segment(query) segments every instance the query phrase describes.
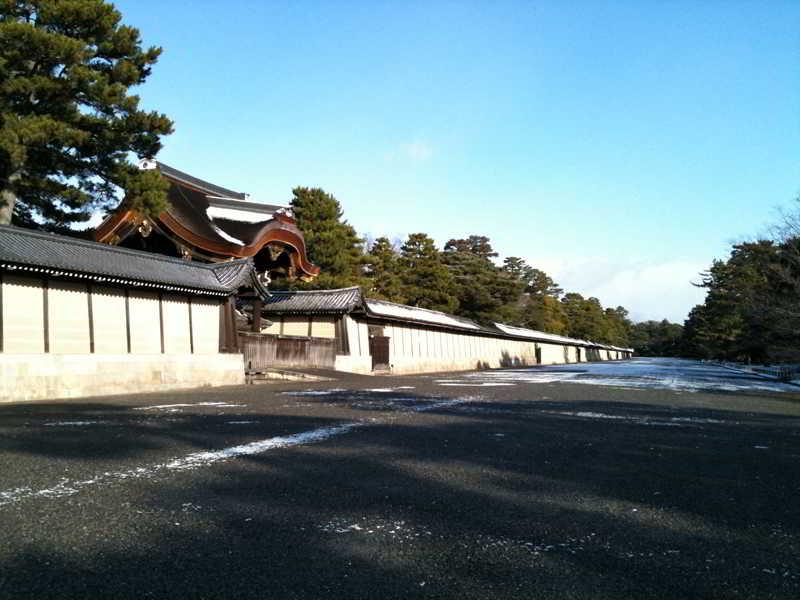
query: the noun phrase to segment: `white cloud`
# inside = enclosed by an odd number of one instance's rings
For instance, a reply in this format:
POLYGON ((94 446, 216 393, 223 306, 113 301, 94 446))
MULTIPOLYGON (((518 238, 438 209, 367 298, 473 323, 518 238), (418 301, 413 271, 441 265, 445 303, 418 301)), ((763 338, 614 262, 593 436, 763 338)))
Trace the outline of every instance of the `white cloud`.
POLYGON ((683 322, 692 307, 703 301, 706 291, 691 284, 700 280, 699 273, 707 268, 708 264, 677 260, 657 263, 621 263, 606 258, 598 257, 593 259, 573 260, 558 258, 543 258, 535 260, 533 265, 543 270, 556 280, 566 291, 575 291, 586 297, 596 296, 606 307, 623 306, 629 310, 633 319, 637 321, 650 319, 659 320, 666 318, 674 322, 683 322))
POLYGON ((433 148, 427 141, 421 140, 414 140, 414 141, 400 145, 400 154, 409 159, 420 162, 429 160, 433 155, 433 148))

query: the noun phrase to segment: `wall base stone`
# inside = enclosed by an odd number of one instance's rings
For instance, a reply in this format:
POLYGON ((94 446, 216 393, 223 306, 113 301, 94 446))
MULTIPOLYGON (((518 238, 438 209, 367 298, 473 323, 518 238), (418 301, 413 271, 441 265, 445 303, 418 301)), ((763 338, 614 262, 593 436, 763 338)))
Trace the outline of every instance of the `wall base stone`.
POLYGON ((47 354, 13 355, 0 353, 0 402, 53 399, 148 392, 209 386, 236 385, 245 383, 243 359, 242 354, 136 355, 85 355, 47 354))

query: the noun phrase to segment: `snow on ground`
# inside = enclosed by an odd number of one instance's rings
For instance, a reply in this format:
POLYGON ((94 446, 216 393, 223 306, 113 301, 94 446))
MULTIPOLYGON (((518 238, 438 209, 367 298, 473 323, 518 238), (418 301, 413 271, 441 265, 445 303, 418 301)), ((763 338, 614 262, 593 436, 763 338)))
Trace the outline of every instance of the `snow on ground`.
POLYGON ((43 424, 43 426, 50 427, 77 427, 97 425, 105 425, 111 423, 108 421, 101 421, 61 421, 47 422, 43 424))
POLYGON ((315 390, 291 391, 281 392, 281 395, 292 396, 325 396, 337 394, 348 391, 342 388, 329 388, 331 389, 315 390))
POLYGON ((463 381, 447 380, 437 380, 436 383, 441 386, 477 387, 493 387, 512 386, 516 383, 506 382, 493 382, 487 381, 475 383, 464 383, 463 381))
POLYGON ((719 419, 695 417, 672 417, 666 418, 655 416, 629 415, 616 415, 604 413, 588 411, 549 411, 542 411, 548 414, 553 414, 578 417, 588 419, 596 419, 617 420, 650 426, 654 425, 661 426, 691 426, 709 424, 736 424, 736 421, 724 421, 719 419))
MULTIPOLYGON (((116 471, 108 471, 97 474, 87 479, 75 479, 63 478, 57 483, 47 488, 37 489, 27 486, 0 491, 0 507, 25 500, 36 499, 60 498, 74 495, 89 487, 133 479, 147 479, 170 472, 185 471, 209 466, 244 456, 254 455, 278 449, 321 442, 336 436, 343 435, 359 428, 381 424, 391 423, 392 417, 381 419, 374 419, 345 422, 337 425, 319 428, 284 436, 278 436, 213 451, 191 453, 183 456, 170 459, 165 462, 116 471)), ((480 398, 465 397, 461 398, 446 399, 417 406, 404 407, 404 411, 423 412, 459 406, 480 398)), ((187 406, 216 405, 225 403, 201 403, 187 406)), ((145 409, 157 407, 141 407, 145 409)))
POLYGON ((526 383, 565 383, 645 389, 665 389, 690 392, 707 391, 737 392, 741 391, 800 392, 800 387, 764 378, 747 373, 738 373, 710 364, 686 360, 654 358, 641 358, 626 361, 600 362, 475 372, 455 378, 437 380, 437 385, 448 386, 508 385, 526 383))
POLYGON ((245 406, 242 404, 234 404, 222 402, 202 402, 198 403, 182 403, 146 406, 133 408, 141 411, 150 410, 168 410, 191 407, 238 407, 245 406))

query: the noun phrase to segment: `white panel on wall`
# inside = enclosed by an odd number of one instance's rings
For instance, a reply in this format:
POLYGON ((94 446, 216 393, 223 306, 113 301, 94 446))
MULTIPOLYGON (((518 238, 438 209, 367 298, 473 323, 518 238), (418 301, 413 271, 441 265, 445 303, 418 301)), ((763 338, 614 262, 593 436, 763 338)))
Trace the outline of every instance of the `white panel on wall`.
POLYGON ((4 275, 2 286, 3 333, 4 353, 44 353, 45 347, 44 343, 43 286, 41 280, 23 277, 4 275))
POLYGON ((318 317, 314 316, 312 324, 312 337, 320 338, 333 339, 335 338, 335 319, 330 317, 318 317))
POLYGON ((275 317, 275 320, 262 320, 261 333, 266 334, 275 335, 279 335, 281 326, 280 317, 275 317))
POLYGON ((205 300, 201 300, 193 298, 191 303, 192 311, 192 326, 194 354, 215 354, 219 352, 219 328, 220 312, 219 303, 215 301, 205 300))
POLYGON ((359 322, 358 327, 359 337, 361 345, 363 355, 369 355, 369 337, 368 324, 365 322, 359 322))
POLYGON ((50 281, 48 292, 48 310, 49 352, 55 354, 86 354, 91 352, 89 325, 88 296, 86 284, 74 282, 62 282, 50 281))
POLYGON ((283 322, 283 335, 288 336, 308 337, 309 325, 309 318, 305 316, 285 316, 283 322))
POLYGON ((187 297, 168 295, 164 294, 162 302, 162 309, 164 324, 164 352, 170 354, 189 354, 192 350, 192 341, 190 334, 189 303, 187 297))
POLYGON ((363 348, 358 323, 348 315, 344 317, 346 326, 348 339, 350 348, 350 354, 353 356, 364 356, 368 355, 368 348, 363 348))
POLYGON ((92 309, 95 344, 95 354, 124 354, 128 353, 127 342, 127 334, 124 291, 120 289, 100 286, 92 286, 92 309))
POLYGON ((131 339, 131 354, 154 354, 161 353, 160 320, 158 296, 153 292, 130 292, 129 301, 130 329, 131 339))

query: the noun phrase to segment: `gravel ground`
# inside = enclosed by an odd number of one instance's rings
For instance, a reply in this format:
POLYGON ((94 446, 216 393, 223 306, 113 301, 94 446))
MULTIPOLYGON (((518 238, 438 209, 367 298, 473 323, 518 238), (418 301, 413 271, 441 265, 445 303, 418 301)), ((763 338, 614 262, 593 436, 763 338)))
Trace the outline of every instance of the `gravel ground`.
POLYGON ((411 377, 342 377, 326 383, 281 383, 185 392, 0 405, 0 598, 588 598, 796 598, 800 596, 800 389, 690 361, 638 360, 619 363, 411 377))

